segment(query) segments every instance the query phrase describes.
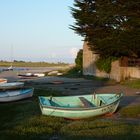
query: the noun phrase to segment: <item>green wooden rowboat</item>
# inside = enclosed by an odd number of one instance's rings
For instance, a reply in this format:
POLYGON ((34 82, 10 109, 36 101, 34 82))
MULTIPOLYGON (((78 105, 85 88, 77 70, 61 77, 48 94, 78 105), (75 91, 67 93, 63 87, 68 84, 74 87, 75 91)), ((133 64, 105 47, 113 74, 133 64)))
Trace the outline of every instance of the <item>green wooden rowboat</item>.
POLYGON ((40 106, 43 115, 45 115, 54 116, 67 118, 72 119, 79 119, 97 116, 107 114, 111 114, 115 112, 119 104, 120 100, 123 95, 123 93, 110 93, 106 94, 102 94, 84 95, 72 96, 54 97, 49 97, 39 96, 40 106))

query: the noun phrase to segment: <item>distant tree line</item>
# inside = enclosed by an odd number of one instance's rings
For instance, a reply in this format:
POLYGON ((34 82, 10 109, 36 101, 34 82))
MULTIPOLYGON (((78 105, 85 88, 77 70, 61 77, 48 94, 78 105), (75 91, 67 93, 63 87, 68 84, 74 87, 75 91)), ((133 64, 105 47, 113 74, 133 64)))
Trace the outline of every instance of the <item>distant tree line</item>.
POLYGON ((90 47, 94 52, 99 54, 101 58, 115 57, 118 58, 124 56, 137 58, 139 57, 140 59, 140 0, 74 0, 74 5, 71 9, 72 16, 75 18, 75 23, 70 28, 74 30, 77 34, 81 35, 89 44, 90 47))
POLYGON ((25 63, 25 61, 19 60, 15 60, 12 62, 18 62, 25 63))

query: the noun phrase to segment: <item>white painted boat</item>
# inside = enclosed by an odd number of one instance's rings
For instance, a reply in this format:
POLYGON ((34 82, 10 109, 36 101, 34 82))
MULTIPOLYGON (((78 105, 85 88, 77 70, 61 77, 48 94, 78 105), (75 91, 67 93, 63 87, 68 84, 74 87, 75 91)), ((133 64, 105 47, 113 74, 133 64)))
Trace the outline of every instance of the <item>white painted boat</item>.
POLYGON ((13 82, 9 83, 4 83, 0 84, 0 89, 4 90, 7 89, 13 89, 22 88, 24 86, 24 82, 13 82))
POLYGON ((0 84, 7 83, 7 79, 1 78, 0 79, 0 84))
POLYGON ((27 79, 26 78, 28 79, 29 78, 36 78, 37 76, 31 73, 28 73, 24 74, 18 74, 18 77, 23 78, 27 79))
POLYGON ((34 76, 40 77, 44 77, 46 75, 43 73, 35 73, 34 76))
POLYGON ((12 71, 13 70, 13 66, 12 65, 6 69, 9 71, 12 71))
POLYGON ((29 88, 27 89, 13 90, 0 91, 0 102, 9 102, 16 101, 28 98, 33 96, 33 90, 35 89, 31 88, 29 88))
POLYGON ((50 71, 49 73, 48 71, 48 76, 52 76, 57 75, 58 71, 50 71))

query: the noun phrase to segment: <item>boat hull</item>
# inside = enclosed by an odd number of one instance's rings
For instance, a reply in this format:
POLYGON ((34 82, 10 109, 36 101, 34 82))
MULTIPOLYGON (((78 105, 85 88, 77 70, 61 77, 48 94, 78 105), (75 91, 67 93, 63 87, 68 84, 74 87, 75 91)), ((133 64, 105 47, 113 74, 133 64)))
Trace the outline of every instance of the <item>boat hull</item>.
POLYGON ((24 84, 23 82, 15 82, 11 83, 6 83, 0 84, 0 90, 4 90, 13 89, 21 88, 25 85, 24 84))
POLYGON ((7 83, 7 79, 2 79, 4 78, 0 79, 0 84, 7 83))
POLYGON ((29 98, 33 96, 33 89, 25 89, 27 90, 10 91, 0 92, 0 102, 9 102, 16 101, 24 99, 29 98))
POLYGON ((55 107, 42 105, 40 102, 40 108, 43 115, 53 116, 66 118, 71 119, 82 119, 92 117, 94 117, 107 114, 111 114, 115 112, 119 104, 120 100, 120 98, 117 99, 117 100, 111 103, 104 105, 96 107, 82 108, 83 107, 79 108, 67 108, 55 107))

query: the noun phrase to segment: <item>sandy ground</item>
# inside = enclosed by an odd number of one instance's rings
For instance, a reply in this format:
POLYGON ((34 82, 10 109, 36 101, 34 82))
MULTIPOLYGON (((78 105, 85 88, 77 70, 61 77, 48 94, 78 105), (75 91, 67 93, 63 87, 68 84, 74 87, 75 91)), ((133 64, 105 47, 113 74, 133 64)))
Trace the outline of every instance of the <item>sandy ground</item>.
POLYGON ((62 92, 62 94, 73 95, 87 94, 89 93, 91 94, 95 92, 98 93, 118 92, 122 92, 124 93, 124 97, 122 99, 120 103, 121 106, 126 106, 131 105, 140 104, 140 89, 134 89, 123 86, 119 84, 113 85, 108 85, 104 82, 103 81, 91 80, 86 80, 82 78, 71 78, 47 76, 47 77, 31 79, 19 79, 17 75, 18 74, 17 71, 8 71, 0 73, 0 78, 7 78, 8 80, 8 82, 19 81, 25 81, 26 83, 26 85, 35 86, 36 88, 40 88, 45 87, 55 90, 58 90, 62 92), (53 83, 56 82, 56 81, 61 83, 55 84, 53 83))

